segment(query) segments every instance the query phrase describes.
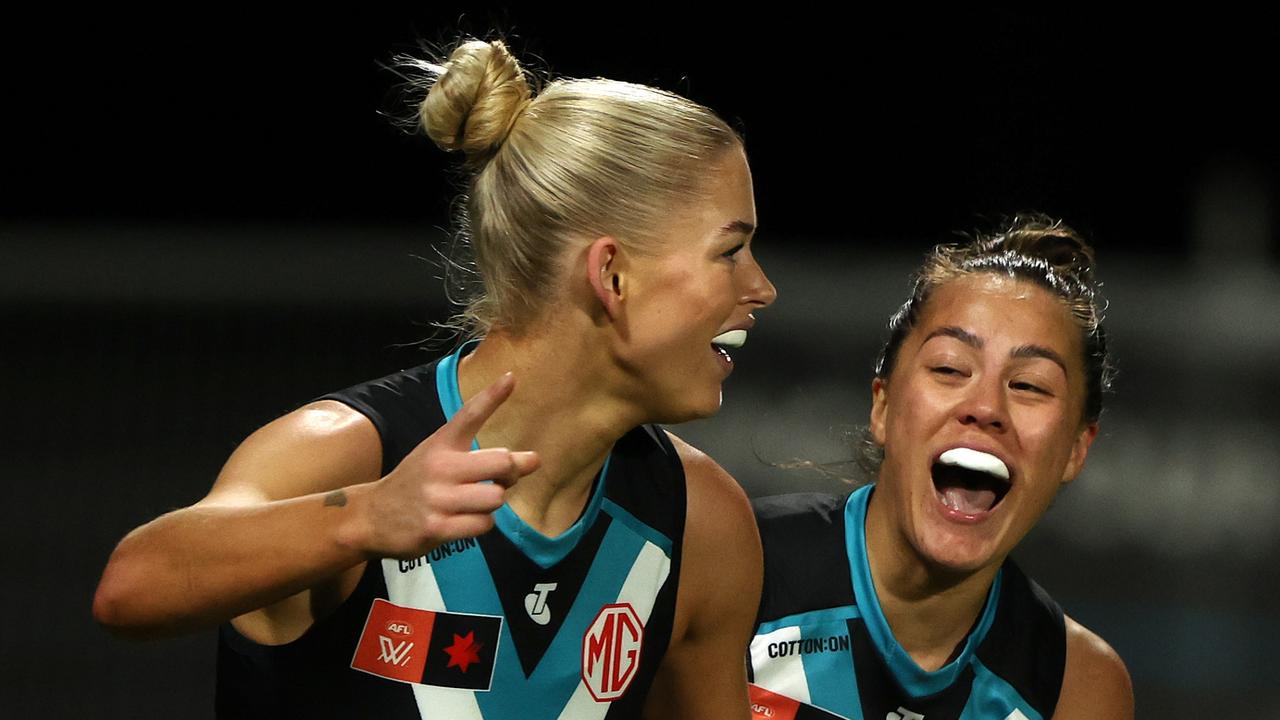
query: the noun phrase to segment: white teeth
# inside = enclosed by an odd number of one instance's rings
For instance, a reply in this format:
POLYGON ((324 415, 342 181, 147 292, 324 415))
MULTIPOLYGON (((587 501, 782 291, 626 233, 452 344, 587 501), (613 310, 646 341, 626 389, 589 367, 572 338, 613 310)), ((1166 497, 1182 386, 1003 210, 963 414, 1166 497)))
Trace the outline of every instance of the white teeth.
POLYGON ((943 453, 939 458, 939 462, 946 465, 957 466, 974 471, 987 473, 1007 481, 1009 477, 1009 470, 1003 461, 991 454, 967 448, 954 448, 943 453))
POLYGON ((744 345, 747 337, 747 330, 738 329, 725 332, 718 335, 712 340, 712 344, 722 346, 734 348, 739 348, 744 345))

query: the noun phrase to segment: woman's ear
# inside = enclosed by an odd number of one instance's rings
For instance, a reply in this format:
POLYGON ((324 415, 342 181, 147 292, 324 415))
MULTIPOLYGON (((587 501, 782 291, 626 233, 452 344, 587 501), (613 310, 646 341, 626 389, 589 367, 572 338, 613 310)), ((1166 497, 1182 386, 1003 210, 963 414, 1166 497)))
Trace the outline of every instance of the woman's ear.
POLYGON ((586 269, 588 282, 602 310, 610 319, 615 321, 619 318, 625 296, 625 282, 624 273, 627 263, 626 253, 619 242, 611 236, 600 236, 588 247, 586 269))
POLYGON ((883 447, 885 443, 885 431, 887 412, 888 393, 887 383, 884 379, 877 377, 872 380, 872 404, 870 413, 869 426, 872 437, 877 444, 883 447))

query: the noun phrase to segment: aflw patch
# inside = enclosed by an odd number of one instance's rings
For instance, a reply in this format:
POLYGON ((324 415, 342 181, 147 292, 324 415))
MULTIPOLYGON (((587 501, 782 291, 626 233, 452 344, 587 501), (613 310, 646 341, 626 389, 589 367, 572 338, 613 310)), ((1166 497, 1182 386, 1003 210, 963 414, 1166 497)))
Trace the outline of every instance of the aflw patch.
POLYGON ((844 720, 841 716, 768 690, 755 684, 748 684, 753 720, 844 720))
POLYGON ((502 625, 501 616, 480 615, 430 611, 399 606, 380 598, 374 600, 351 663, 352 668, 397 681, 435 686, 485 691, 490 689, 502 625))

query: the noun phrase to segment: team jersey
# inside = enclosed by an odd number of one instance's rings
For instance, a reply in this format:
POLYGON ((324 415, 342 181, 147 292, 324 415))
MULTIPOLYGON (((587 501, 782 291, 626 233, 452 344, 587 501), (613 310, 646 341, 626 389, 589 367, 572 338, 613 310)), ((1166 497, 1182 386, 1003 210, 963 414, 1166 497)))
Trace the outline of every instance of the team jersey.
MULTIPOLYGON (((539 720, 637 717, 671 637, 685 517, 686 491, 682 464, 664 431, 642 425, 616 442, 598 477, 580 519, 554 539, 538 533, 505 505, 495 513, 495 528, 479 537, 445 543, 419 558, 370 560, 352 595, 331 615, 319 620, 296 641, 276 647, 255 644, 225 624, 219 634, 217 712, 224 717, 361 717, 469 720, 512 718, 539 720)), ((324 397, 349 405, 372 420, 382 440, 384 475, 461 407, 455 355, 324 397)))
POLYGON ((1059 695, 1065 662, 1066 640, 1063 613, 1054 601, 1008 560, 996 576, 977 621, 951 660, 935 672, 921 669, 895 639, 878 602, 867 558, 864 529, 867 505, 875 486, 865 486, 846 496, 807 494, 779 496, 755 501, 765 554, 765 583, 756 633, 748 650, 755 717, 776 720, 843 718, 851 720, 1046 720, 1051 717, 1059 695))

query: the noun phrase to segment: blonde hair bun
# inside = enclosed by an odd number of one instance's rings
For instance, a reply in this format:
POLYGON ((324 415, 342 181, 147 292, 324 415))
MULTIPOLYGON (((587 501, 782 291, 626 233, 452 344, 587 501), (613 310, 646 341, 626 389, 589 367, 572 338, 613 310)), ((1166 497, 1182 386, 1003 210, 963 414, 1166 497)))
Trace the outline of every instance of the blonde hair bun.
POLYGON ((447 151, 462 151, 470 161, 482 161, 499 148, 530 99, 531 93, 524 71, 502 42, 473 40, 462 44, 453 51, 443 65, 437 68, 437 79, 419 107, 419 121, 426 134, 441 148, 447 151))
POLYGON ((703 200, 728 149, 741 144, 737 134, 711 110, 679 96, 647 86, 599 78, 551 80, 525 71, 502 42, 468 39, 440 62, 403 57, 401 63, 416 95, 417 123, 441 149, 466 153, 467 185, 457 209, 457 237, 472 257, 455 259, 452 279, 465 306, 452 323, 474 336, 495 327, 522 328, 537 319, 564 285, 564 260, 589 239, 609 235, 637 254, 665 248, 667 224, 674 210, 703 200), (473 260, 475 275, 466 275, 473 260))

